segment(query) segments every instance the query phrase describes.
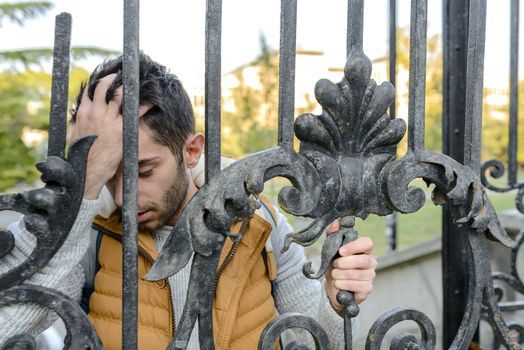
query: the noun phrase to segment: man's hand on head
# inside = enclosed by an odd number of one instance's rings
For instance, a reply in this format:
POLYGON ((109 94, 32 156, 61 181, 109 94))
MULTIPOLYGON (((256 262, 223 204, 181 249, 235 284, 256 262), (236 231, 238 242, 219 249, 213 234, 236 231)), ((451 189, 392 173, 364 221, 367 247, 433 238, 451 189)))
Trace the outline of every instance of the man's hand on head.
POLYGON ((106 98, 107 92, 116 76, 116 74, 110 74, 99 81, 94 92, 93 99, 88 96, 89 85, 84 89, 80 104, 77 109, 76 120, 73 126, 70 138, 73 142, 78 139, 90 135, 98 135, 90 150, 87 163, 85 188, 84 191, 84 198, 89 199, 96 199, 105 183, 112 177, 113 177, 122 158, 122 117, 120 113, 122 98, 122 87, 117 88, 110 102, 106 102, 106 98))
MULTIPOLYGON (((326 292, 332 306, 338 312, 342 312, 343 306, 336 301, 336 295, 340 290, 353 291, 355 303, 359 304, 365 300, 372 291, 373 287, 373 281, 376 275, 375 270, 378 263, 372 255, 373 249, 373 241, 368 237, 360 237, 355 240, 342 246, 339 250, 340 257, 335 260, 326 273, 326 292)), ((326 231, 333 232, 339 229, 339 224, 336 220, 326 231)))
MULTIPOLYGON (((90 150, 87 163, 84 199, 96 199, 100 193, 102 188, 115 174, 122 159, 122 120, 121 110, 123 90, 121 86, 115 89, 110 100, 106 102, 108 90, 113 89, 112 84, 118 74, 110 74, 99 80, 93 94, 93 100, 88 95, 89 86, 84 89, 80 104, 77 109, 76 120, 72 128, 70 138, 73 142, 78 139, 90 135, 98 135, 90 150)), ((151 106, 140 106, 140 116, 149 110, 151 106)))

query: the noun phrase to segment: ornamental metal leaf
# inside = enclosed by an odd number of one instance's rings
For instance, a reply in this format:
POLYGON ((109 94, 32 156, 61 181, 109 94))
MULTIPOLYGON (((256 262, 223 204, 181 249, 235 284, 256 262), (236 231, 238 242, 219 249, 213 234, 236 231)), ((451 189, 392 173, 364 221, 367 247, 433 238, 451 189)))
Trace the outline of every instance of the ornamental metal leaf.
MULTIPOLYGON (((96 137, 92 136, 78 140, 70 147, 68 160, 55 156, 49 156, 46 161, 37 164, 37 168, 42 173, 41 180, 46 183, 45 187, 18 194, 0 194, 0 210, 10 210, 19 212, 25 215, 23 219, 26 229, 36 237, 36 247, 28 258, 21 264, 0 276, 0 290, 4 290, 20 284, 44 267, 63 244, 73 225, 82 201, 85 173, 85 166, 89 150, 96 137)), ((11 249, 5 249, 0 257, 4 256, 12 250, 13 237, 11 232, 2 230, 2 247, 4 240, 11 249)))
MULTIPOLYGON (((341 229, 325 241, 320 270, 316 274, 307 266, 303 267, 307 276, 315 278, 322 276, 330 262, 335 258, 340 245, 355 238, 354 217, 366 218, 369 214, 386 215, 394 211, 409 213, 419 210, 425 202, 424 191, 410 186, 412 180, 419 178, 436 185, 432 197, 435 204, 450 203, 456 223, 466 226, 463 235, 469 280, 468 300, 460 329, 450 348, 464 349, 471 341, 480 317, 480 300, 487 299, 492 317, 497 317, 499 310, 493 299, 489 262, 484 234, 509 246, 515 245, 503 229, 477 175, 468 167, 460 164, 449 157, 423 149, 422 115, 415 116, 411 131, 417 140, 409 140, 416 146, 401 158, 396 157, 396 146, 407 130, 403 119, 391 119, 386 113, 394 97, 394 89, 388 82, 378 85, 371 79, 371 63, 362 50, 363 0, 353 0, 348 3, 348 56, 343 79, 337 84, 322 79, 315 87, 316 98, 322 107, 321 115, 303 114, 295 120, 295 134, 301 142, 299 153, 288 147, 279 147, 252 155, 233 164, 214 177, 197 193, 180 218, 147 278, 153 280, 162 279, 179 271, 189 261, 194 251, 188 295, 181 322, 169 348, 186 348, 194 323, 199 320, 201 348, 213 348, 211 309, 214 291, 207 287, 213 285, 218 260, 226 236, 238 241, 241 237, 230 232, 231 224, 237 220, 245 220, 252 216, 258 204, 256 198, 263 190, 265 181, 277 176, 288 178, 292 186, 284 187, 279 194, 279 205, 289 213, 314 219, 311 225, 301 231, 287 235, 283 250, 287 250, 292 242, 309 245, 316 241, 333 220, 341 217, 341 229)), ((426 34, 426 1, 412 1, 412 30, 411 69, 421 81, 410 88, 416 92, 411 103, 422 111, 424 84, 425 40, 419 40, 426 34)), ((485 12, 485 2, 471 2, 471 48, 468 52, 468 60, 474 58, 483 37, 482 16, 485 12)), ((406 312, 399 310, 378 321, 379 337, 389 329, 388 325, 407 318, 418 320, 425 318, 417 312, 406 312)), ((431 323, 425 319, 423 347, 434 348, 434 342, 430 335, 431 323)), ((351 295, 346 295, 345 321, 357 314, 359 308, 351 303, 351 295)), ((395 343, 399 346, 416 347, 411 337, 399 337, 395 343)), ((478 68, 483 61, 476 59, 471 66, 478 68)), ((499 328, 506 333, 507 328, 501 319, 499 328)), ((468 96, 479 96, 474 88, 468 96)), ((346 339, 346 346, 351 348, 351 342, 346 339)))
MULTIPOLYGON (((436 185, 432 200, 441 206, 446 201, 451 204, 457 223, 467 225, 477 233, 484 233, 510 247, 514 244, 502 227, 484 189, 471 169, 442 154, 428 151, 409 152, 400 159, 396 158, 396 146, 407 130, 403 119, 392 119, 386 114, 394 95, 394 88, 387 82, 377 85, 371 78, 371 63, 361 50, 355 50, 349 55, 342 81, 336 84, 320 79, 315 88, 316 97, 323 108, 321 115, 303 114, 295 120, 295 133, 301 142, 299 153, 279 147, 251 155, 232 164, 216 176, 197 193, 180 218, 147 278, 151 280, 163 279, 179 271, 194 255, 187 300, 178 330, 170 348, 186 348, 195 321, 199 319, 201 346, 212 347, 212 322, 211 318, 212 292, 206 285, 213 285, 214 275, 207 272, 216 270, 224 239, 229 236, 236 240, 242 238, 231 233, 230 228, 233 222, 251 217, 258 205, 256 198, 263 190, 266 181, 276 176, 282 176, 290 180, 292 186, 284 187, 279 194, 279 205, 290 214, 314 218, 313 223, 303 230, 287 236, 283 251, 293 242, 308 246, 316 241, 331 222, 338 218, 367 217, 370 213, 383 216, 395 211, 406 213, 417 211, 425 202, 424 191, 409 186, 412 180, 419 178, 436 185)), ((321 277, 340 246, 350 236, 353 224, 348 224, 332 236, 323 247, 321 269, 316 274, 306 265, 305 274, 315 278, 321 277)), ((472 278, 471 303, 486 291, 484 260, 472 257, 469 268, 472 278)), ((480 310, 477 306, 469 305, 475 312, 465 315, 466 334, 458 335, 457 343, 467 339, 480 316, 480 310)), ((468 249, 480 244, 477 236, 468 249)))
MULTIPOLYGON (((90 136, 79 140, 70 146, 68 159, 50 155, 45 161, 36 166, 42 173, 42 181, 46 184, 43 188, 31 190, 25 193, 0 195, 0 210, 13 210, 24 214, 23 223, 28 231, 36 237, 36 246, 24 262, 0 275, 0 306, 22 303, 36 303, 56 312, 65 323, 67 332, 65 343, 67 349, 101 349, 102 347, 97 335, 85 314, 76 301, 58 291, 33 285, 23 285, 24 282, 47 265, 65 241, 74 223, 82 201, 87 157, 90 148, 96 137, 90 136)), ((34 340, 30 335, 22 334, 10 338, 2 349, 14 349, 22 347, 33 348, 34 340)), ((1 230, 0 245, 4 247, 0 257, 7 255, 13 248, 14 236, 9 230, 1 230)))

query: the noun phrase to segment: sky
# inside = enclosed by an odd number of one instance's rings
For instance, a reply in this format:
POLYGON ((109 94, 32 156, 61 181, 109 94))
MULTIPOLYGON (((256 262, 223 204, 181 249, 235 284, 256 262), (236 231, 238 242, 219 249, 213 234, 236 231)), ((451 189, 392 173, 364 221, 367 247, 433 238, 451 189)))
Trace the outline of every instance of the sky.
MULTIPOLYGON (((140 48, 157 61, 167 66, 185 82, 190 85, 203 78, 204 64, 205 0, 148 0, 140 2, 140 48)), ((68 12, 73 16, 72 46, 92 46, 121 51, 123 43, 123 1, 107 0, 54 0, 55 7, 43 18, 30 21, 23 27, 3 22, 0 31, 0 50, 18 49, 32 47, 52 47, 54 32, 54 16, 62 12, 68 12)), ((280 19, 279 20, 280 0, 223 0, 222 59, 222 71, 227 72, 254 59, 259 52, 259 36, 263 32, 271 47, 278 48, 280 19)), ((345 61, 345 47, 347 0, 298 0, 298 13, 297 47, 309 50, 323 50, 332 66, 343 66, 345 61)), ((485 86, 506 86, 509 69, 509 0, 488 0, 485 68, 485 86)), ((387 8, 388 0, 365 0, 364 50, 371 59, 383 56, 387 53, 387 8)), ((428 36, 441 31, 441 0, 428 0, 428 36)), ((410 0, 398 0, 399 6, 397 25, 409 26, 410 0)), ((99 62, 100 57, 82 62, 82 66, 91 71, 99 62)))

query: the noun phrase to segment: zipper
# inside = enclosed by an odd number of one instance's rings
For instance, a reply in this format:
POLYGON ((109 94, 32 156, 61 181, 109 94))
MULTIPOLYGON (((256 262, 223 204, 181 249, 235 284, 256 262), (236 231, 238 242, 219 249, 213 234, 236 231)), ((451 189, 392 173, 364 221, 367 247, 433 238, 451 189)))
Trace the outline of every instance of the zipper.
POLYGON ((236 235, 240 235, 240 239, 233 241, 233 244, 230 249, 226 257, 217 271, 217 274, 214 283, 213 291, 213 295, 215 295, 219 279, 221 275, 226 268, 230 263, 235 255, 242 237, 248 229, 249 225, 249 218, 246 219, 243 219, 241 227, 238 234, 236 235))
MULTIPOLYGON (((172 326, 172 336, 174 337, 176 329, 175 314, 171 286, 168 279, 164 279, 165 283, 161 288, 167 285, 169 292, 169 301, 171 310, 172 326)), ((93 224, 94 228, 98 231, 122 243, 122 236, 114 233, 104 228, 97 224, 93 224)), ((153 265, 155 261, 152 257, 144 248, 137 244, 138 254, 141 256, 152 265, 153 265)))

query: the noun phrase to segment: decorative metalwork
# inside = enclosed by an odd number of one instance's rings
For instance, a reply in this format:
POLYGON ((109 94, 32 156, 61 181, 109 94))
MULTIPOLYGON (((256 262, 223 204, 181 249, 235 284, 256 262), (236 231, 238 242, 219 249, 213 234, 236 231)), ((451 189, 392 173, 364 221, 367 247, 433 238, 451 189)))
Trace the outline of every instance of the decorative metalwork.
POLYGON ((368 334, 365 350, 380 350, 383 339, 388 330, 394 325, 407 320, 416 322, 420 329, 421 333, 421 343, 420 346, 414 336, 404 333, 397 335, 393 340, 391 346, 391 350, 412 349, 434 349, 436 344, 436 331, 431 321, 422 313, 416 310, 408 309, 394 309, 383 314, 372 326, 368 334))
MULTIPOLYGON (((85 314, 76 301, 72 300, 69 296, 52 289, 36 286, 22 285, 0 292, 0 306, 3 306, 16 303, 36 303, 56 312, 62 319, 68 332, 64 340, 64 345, 66 349, 103 349, 97 334, 85 314)), ((1 350, 37 349, 34 338, 27 334, 23 334, 12 337, 2 346, 1 350)))
MULTIPOLYGON (((489 181, 487 174, 496 179, 503 177, 506 171, 504 164, 500 160, 492 159, 484 162, 481 167, 481 182, 490 190, 501 193, 517 190, 515 204, 519 212, 524 214, 524 182, 518 182, 517 178, 518 162, 517 164, 518 142, 518 73, 519 41, 519 0, 511 0, 510 29, 510 90, 509 131, 507 186, 497 186, 489 181)), ((516 237, 517 244, 511 249, 511 258, 510 273, 496 272, 492 274, 494 281, 502 281, 514 291, 524 294, 524 284, 517 270, 517 255, 524 241, 524 230, 516 237)), ((524 301, 501 301, 504 296, 504 289, 495 285, 496 299, 489 302, 496 303, 502 312, 512 312, 524 310, 524 301)), ((488 306, 484 306, 483 310, 482 319, 489 324, 494 333, 492 346, 494 350, 505 344, 505 340, 497 330, 499 326, 497 319, 493 319, 489 313, 488 306)), ((509 321, 508 326, 512 335, 512 339, 522 345, 524 344, 524 326, 509 321)))
MULTIPOLYGON (((423 113, 410 117, 410 151, 400 159, 396 159, 396 145, 404 135, 407 127, 402 119, 391 119, 386 113, 393 99, 394 89, 388 81, 378 86, 371 78, 371 63, 362 50, 361 39, 352 37, 351 49, 341 82, 335 84, 327 80, 320 80, 315 87, 316 98, 323 108, 321 115, 303 114, 295 120, 295 134, 301 142, 299 153, 282 146, 241 159, 213 177, 194 197, 179 220, 147 278, 151 280, 163 279, 179 271, 195 251, 187 301, 178 331, 171 345, 177 348, 185 348, 197 317, 200 331, 207 339, 200 339, 202 347, 212 348, 212 329, 210 315, 212 296, 206 285, 210 285, 215 277, 208 271, 216 271, 219 256, 225 237, 231 236, 230 229, 233 220, 249 218, 257 207, 256 197, 263 191, 264 182, 276 176, 288 178, 293 186, 283 188, 278 197, 280 206, 288 213, 313 218, 313 223, 302 231, 288 235, 283 250, 287 249, 292 242, 309 245, 316 241, 332 221, 340 217, 347 221, 339 231, 328 238, 323 248, 320 272, 314 274, 308 266, 303 267, 307 276, 317 278, 321 276, 352 229, 351 216, 366 218, 370 213, 383 216, 395 211, 410 213, 419 210, 425 202, 424 191, 408 186, 413 179, 420 178, 436 185, 432 201, 440 205, 447 201, 452 205, 456 222, 472 228, 465 239, 469 258, 470 295, 461 330, 457 335, 452 348, 462 348, 470 341, 480 317, 480 304, 476 300, 492 298, 491 278, 483 233, 510 247, 514 244, 503 229, 487 196, 474 171, 444 155, 423 149, 423 113)), ((412 105, 415 111, 423 109, 423 93, 425 86, 423 82, 414 88, 412 105)), ((384 334, 396 320, 405 320, 404 315, 377 320, 377 330, 384 334)), ((424 2, 413 2, 417 15, 413 20, 425 29, 424 2)), ((502 319, 497 306, 492 303, 489 307, 492 316, 502 319)), ((427 332, 422 342, 432 349, 431 332, 427 332)), ((352 6, 361 10, 362 2, 352 1, 352 6)), ((502 320, 498 332, 508 333, 502 320)), ((413 63, 422 67, 425 61, 423 57, 413 63)), ((416 76, 425 70, 412 69, 416 76)), ((516 346, 506 336, 506 344, 516 346)), ((354 317, 359 311, 347 312, 354 317)), ((414 55, 423 55, 419 49, 414 55)), ((421 47, 425 51, 425 40, 421 47)), ((349 303, 347 309, 355 307, 349 303)), ((414 312, 407 315, 420 315, 414 312)))
MULTIPOLYGON (((316 349, 325 350, 330 350, 329 340, 325 331, 318 323, 311 318, 297 313, 287 313, 278 316, 267 325, 262 334, 258 349, 261 350, 269 350, 274 349, 274 345, 278 338, 286 329, 293 328, 301 328, 310 332, 314 339, 316 347, 316 349)), ((286 350, 305 350, 304 346, 292 342, 286 346, 286 350)))
MULTIPOLYGON (((420 209, 425 201, 424 191, 409 186, 412 180, 419 178, 436 185, 432 197, 435 204, 450 203, 457 223, 469 228, 463 236, 469 278, 468 301, 461 326, 450 348, 463 350, 469 345, 481 316, 481 300, 486 305, 483 310, 504 345, 512 349, 520 349, 504 322, 492 283, 485 235, 511 247, 516 246, 502 228, 477 174, 479 145, 473 142, 465 149, 466 166, 446 156, 424 149, 424 109, 427 0, 412 0, 409 127, 400 119, 389 118, 387 111, 394 99, 394 87, 388 82, 378 85, 371 78, 371 63, 363 52, 362 38, 363 0, 349 0, 348 56, 343 79, 336 84, 324 79, 316 83, 315 94, 323 109, 321 115, 303 114, 294 121, 294 133, 301 142, 299 152, 294 151, 291 131, 294 64, 288 57, 294 56, 296 28, 296 0, 282 0, 282 10, 281 87, 279 111, 279 147, 245 157, 220 172, 220 134, 216 129, 220 127, 219 89, 213 88, 220 84, 220 38, 221 0, 208 0, 206 52, 215 51, 214 61, 206 61, 209 76, 205 91, 212 96, 207 115, 215 136, 210 138, 207 151, 208 172, 205 184, 190 202, 178 221, 147 278, 151 280, 163 279, 179 271, 193 257, 187 300, 177 331, 168 348, 186 349, 194 325, 198 318, 201 349, 213 349, 212 308, 214 285, 219 258, 226 236, 238 241, 242 236, 229 231, 233 221, 250 219, 259 205, 256 199, 269 179, 278 176, 288 178, 292 185, 281 189, 278 199, 281 208, 291 214, 315 219, 310 226, 285 238, 284 252, 294 242, 305 246, 314 243, 333 220, 340 218, 341 228, 327 238, 323 248, 320 269, 315 273, 308 263, 304 267, 305 276, 319 279, 336 256, 339 247, 359 236, 354 229, 354 217, 366 218, 370 214, 384 216, 394 212, 411 213, 420 209), (407 131, 409 150, 402 158, 396 158, 397 145, 407 131)), ((102 348, 96 334, 78 306, 63 294, 42 287, 20 285, 48 262, 63 243, 72 226, 82 199, 87 154, 93 138, 82 139, 70 147, 68 158, 63 158, 64 129, 62 113, 52 109, 53 151, 39 167, 46 187, 21 194, 0 196, 0 210, 15 210, 23 213, 26 226, 37 238, 37 246, 26 262, 0 277, 0 305, 32 301, 54 310, 65 320, 69 332, 65 344, 70 348, 102 348)), ((469 87, 467 96, 468 136, 473 141, 479 129, 485 19, 485 0, 471 1, 468 60, 469 87)), ((395 324, 407 320, 415 321, 422 330, 420 346, 412 336, 401 334, 394 339, 393 348, 435 349, 435 331, 430 319, 416 310, 391 310, 377 320, 368 334, 367 349, 378 349, 384 336, 395 324)), ((299 327, 311 332, 319 349, 330 348, 326 334, 314 319, 295 314, 280 315, 266 327, 259 343, 260 350, 271 348, 277 336, 286 328, 299 327)), ((344 307, 346 349, 352 348, 351 321, 359 312, 350 292, 340 292, 336 298, 344 307)), ((129 301, 131 310, 125 317, 131 325, 137 322, 136 294, 128 286, 129 294, 124 296, 124 304, 129 301)), ((11 339, 5 347, 33 346, 34 341, 25 334, 11 339)), ((12 249, 14 239, 9 231, 0 231, 3 256, 12 249)), ((137 24, 137 2, 128 1, 130 20, 137 24)), ((137 71, 125 68, 130 77, 124 88, 137 82, 137 71)), ((53 87, 55 104, 65 103, 66 98, 53 87)), ((136 100, 130 100, 126 114, 136 115, 136 100)), ((137 46, 131 44, 125 60, 135 57, 137 46)), ((128 212, 130 226, 136 226, 136 213, 128 212)), ((136 242, 130 242, 126 255, 135 254, 136 242)), ((126 346, 136 347, 135 333, 126 346)), ((138 38, 132 34, 128 40, 137 45, 138 38)), ((67 80, 67 75, 54 72, 54 76, 67 80)), ((63 43, 69 41, 57 35, 56 42, 63 43)), ((137 131, 126 130, 125 139, 137 131)), ((129 265, 129 274, 136 273, 136 269, 129 265)), ((127 227, 125 235, 137 227, 127 227)), ((128 157, 136 159, 133 149, 128 157)), ((68 63, 60 66, 67 71, 68 63)))
MULTIPOLYGON (((520 250, 524 243, 524 230, 522 230, 516 239, 517 244, 511 249, 511 254, 510 258, 511 262, 510 269, 510 273, 497 272, 493 272, 492 276, 494 281, 501 281, 503 282, 516 292, 524 294, 524 283, 517 269, 517 257, 520 250)), ((524 310, 524 301, 501 301, 504 296, 504 288, 495 285, 495 289, 496 301, 501 312, 513 312, 521 310, 524 310)), ((498 326, 495 319, 491 318, 486 307, 484 307, 483 310, 482 319, 488 323, 493 331, 494 335, 492 345, 492 349, 499 349, 504 342, 496 331, 498 326)), ((524 325, 520 325, 514 322, 508 322, 508 327, 512 336, 519 344, 524 345, 524 325)))
MULTIPOLYGON (((80 306, 69 297, 55 290, 32 285, 23 285, 23 282, 45 267, 65 241, 75 221, 83 196, 86 163, 89 150, 96 137, 92 136, 81 139, 70 146, 67 158, 64 158, 65 136, 65 127, 67 102, 71 17, 67 14, 62 14, 56 17, 55 49, 54 55, 49 149, 48 156, 45 162, 37 164, 37 168, 42 174, 41 180, 45 183, 45 187, 20 194, 0 194, 0 210, 13 210, 25 215, 23 219, 26 229, 36 237, 36 247, 24 262, 0 276, 0 306, 28 302, 39 304, 56 312, 65 322, 68 334, 64 342, 68 348, 77 349, 89 348, 98 350, 102 347, 97 335, 80 306)), ((28 333, 11 337, 2 349, 36 348, 33 338, 28 333)), ((14 236, 7 230, 0 230, 0 258, 9 253, 14 247, 14 236)))
POLYGON ((496 185, 491 183, 487 175, 488 171, 491 177, 497 179, 503 177, 505 173, 505 168, 504 164, 500 160, 492 159, 485 162, 483 162, 481 170, 481 180, 483 185, 487 188, 491 190, 496 192, 503 193, 508 192, 513 190, 517 190, 516 198, 515 202, 516 206, 520 213, 524 214, 524 204, 523 200, 524 194, 524 182, 510 182, 504 187, 500 187, 496 185))

